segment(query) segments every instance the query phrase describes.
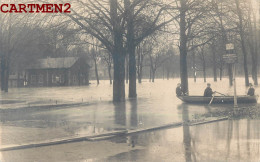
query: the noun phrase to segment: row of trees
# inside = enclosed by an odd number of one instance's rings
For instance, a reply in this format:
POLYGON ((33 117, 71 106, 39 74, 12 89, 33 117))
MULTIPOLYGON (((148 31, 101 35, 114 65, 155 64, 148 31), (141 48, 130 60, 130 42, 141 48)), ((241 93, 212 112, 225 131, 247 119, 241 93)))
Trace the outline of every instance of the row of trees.
MULTIPOLYGON (((222 55, 225 54, 225 45, 228 43, 234 43, 236 47, 236 53, 244 58, 242 64, 244 68, 245 81, 245 85, 249 86, 248 67, 248 53, 251 53, 252 61, 252 77, 256 86, 258 84, 257 77, 257 50, 258 46, 257 39, 259 36, 257 31, 256 10, 252 7, 254 2, 251 0, 235 0, 219 1, 215 0, 207 1, 200 1, 196 0, 192 1, 180 0, 180 19, 179 24, 180 28, 180 48, 181 70, 181 80, 184 92, 188 94, 187 56, 189 52, 193 53, 195 49, 200 50, 200 56, 205 63, 204 56, 205 47, 211 50, 213 61, 214 77, 216 81, 216 68, 219 63, 220 75, 222 78, 223 64, 222 55), (217 56, 218 53, 221 57, 217 56), (221 58, 218 60, 215 58, 221 58)), ((232 86, 232 74, 231 65, 228 65, 230 84, 232 86)))
POLYGON ((13 60, 24 60, 24 65, 34 61, 35 59, 46 55, 54 57, 70 55, 74 54, 87 56, 92 60, 97 80, 97 84, 99 84, 98 68, 98 63, 101 62, 107 66, 110 82, 113 80, 113 101, 125 101, 125 78, 129 83, 129 92, 128 97, 133 98, 137 98, 136 85, 137 80, 141 83, 144 67, 149 65, 150 71, 150 77, 153 82, 155 74, 159 67, 166 71, 167 75, 175 68, 173 62, 176 66, 176 60, 180 60, 179 67, 182 86, 184 92, 188 94, 188 69, 194 73, 194 79, 196 82, 196 73, 200 68, 203 73, 206 82, 206 75, 207 63, 212 65, 214 77, 214 81, 217 81, 217 76, 222 79, 223 71, 227 67, 230 83, 232 85, 232 70, 230 65, 226 66, 221 56, 225 53, 225 45, 228 43, 234 43, 239 57, 239 64, 244 65, 245 85, 249 84, 248 57, 249 53, 251 57, 252 68, 251 72, 255 85, 258 85, 257 75, 258 59, 257 55, 259 46, 258 41, 257 15, 253 0, 228 0, 224 1, 214 0, 126 0, 102 0, 98 1, 92 0, 71 0, 72 8, 70 14, 45 15, 39 16, 25 14, 25 15, 0 14, 1 24, 0 32, 1 36, 1 78, 2 90, 8 91, 8 78, 10 65, 17 66, 17 69, 22 69, 19 63, 9 63, 13 60), (197 66, 201 62, 201 67, 197 66), (16 58, 15 53, 19 54, 16 58), (179 51, 173 50, 179 48, 179 51))

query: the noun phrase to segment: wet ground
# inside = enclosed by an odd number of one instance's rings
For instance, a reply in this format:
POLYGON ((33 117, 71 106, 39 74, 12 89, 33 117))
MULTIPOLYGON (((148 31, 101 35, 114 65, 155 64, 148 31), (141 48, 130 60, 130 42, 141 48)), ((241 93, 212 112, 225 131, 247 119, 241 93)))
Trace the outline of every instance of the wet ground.
MULTIPOLYGON (((110 101, 112 97, 112 87, 108 82, 104 81, 97 87, 94 83, 87 87, 31 88, 11 89, 8 94, 1 93, 0 124, 0 146, 5 147, 15 145, 20 145, 64 138, 92 135, 122 130, 134 130, 159 126, 171 123, 198 121, 217 116, 226 116, 233 109, 231 105, 212 106, 200 105, 187 105, 183 103, 175 97, 175 87, 179 80, 158 80, 154 83, 144 82, 138 86, 138 100, 128 100, 124 103, 114 104, 110 101)), ((184 125, 183 127, 173 128, 142 133, 114 137, 110 139, 92 142, 86 141, 57 145, 0 152, 0 161, 87 161, 260 161, 259 151, 260 147, 259 128, 259 118, 246 115, 239 118, 230 118, 230 120, 195 126, 184 125)), ((228 86, 228 80, 223 80, 222 82, 212 83, 212 89, 225 94, 232 94, 233 88, 228 86)), ((199 80, 195 85, 190 79, 190 95, 201 95, 206 84, 199 80)), ((243 79, 238 79, 238 94, 246 94, 246 89, 243 85, 243 79)), ((240 107, 254 107, 254 105, 239 105, 240 107)), ((260 94, 260 89, 256 87, 256 93, 260 94)))

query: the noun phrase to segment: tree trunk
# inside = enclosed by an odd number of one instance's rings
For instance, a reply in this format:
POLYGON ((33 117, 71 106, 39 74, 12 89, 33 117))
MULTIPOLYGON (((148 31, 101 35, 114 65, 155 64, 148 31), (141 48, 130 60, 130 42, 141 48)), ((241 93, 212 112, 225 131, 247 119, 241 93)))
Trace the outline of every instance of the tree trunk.
POLYGON ((193 49, 192 54, 192 58, 193 68, 193 72, 194 82, 196 82, 196 66, 195 57, 195 53, 193 49))
POLYGON ((253 59, 252 62, 253 60, 252 65, 252 74, 254 82, 254 85, 258 85, 258 69, 257 71, 258 65, 257 66, 258 63, 257 58, 258 60, 257 55, 257 54, 256 52, 254 59, 252 58, 253 59))
POLYGON ((6 61, 8 61, 6 63, 5 72, 4 76, 5 74, 4 81, 5 85, 4 86, 4 91, 7 92, 8 92, 9 84, 8 80, 9 82, 9 68, 10 70, 9 65, 9 59, 8 57, 6 61))
POLYGON ((219 76, 220 74, 219 78, 220 76, 220 81, 222 81, 223 69, 223 65, 221 63, 219 70, 219 76))
POLYGON ((136 45, 135 47, 134 36, 134 21, 133 23, 134 15, 134 7, 131 6, 131 4, 130 0, 124 0, 124 4, 126 9, 126 13, 127 29, 127 49, 129 56, 129 93, 128 97, 131 98, 135 98, 137 97, 136 88, 136 66, 135 51, 136 45))
POLYGON ((203 67, 203 74, 204 82, 206 82, 206 63, 204 53, 204 47, 202 47, 201 50, 202 61, 203 67))
POLYGON ((149 81, 150 83, 152 79, 152 67, 150 66, 149 81))
POLYGON ((129 80, 129 55, 126 55, 125 62, 125 70, 126 68, 125 76, 126 80, 125 78, 126 81, 126 84, 128 84, 129 80))
POLYGON ((21 87, 20 86, 20 71, 18 70, 17 83, 17 88, 21 87))
POLYGON ((108 66, 108 71, 110 83, 110 85, 112 85, 112 81, 111 70, 111 65, 108 66))
POLYGON ((142 83, 143 71, 143 54, 141 54, 141 61, 139 67, 140 65, 139 69, 138 80, 139 83, 142 83))
POLYGON ((97 41, 96 43, 94 39, 92 36, 93 43, 93 47, 91 51, 92 55, 92 58, 94 62, 95 74, 96 79, 97 83, 98 86, 99 84, 99 78, 98 71, 97 60, 97 56, 98 52, 101 52, 99 51, 98 50, 97 41))
POLYGON ((232 64, 228 64, 227 67, 228 65, 228 69, 229 81, 229 85, 232 86, 233 84, 233 75, 232 68, 232 64))
POLYGON ((113 100, 114 102, 118 102, 125 101, 125 55, 123 47, 123 29, 121 29, 120 22, 117 12, 118 7, 118 3, 117 0, 110 0, 110 12, 111 20, 113 27, 114 47, 112 54, 113 58, 114 67, 114 71, 113 90, 113 100))
POLYGON ((142 79, 140 73, 138 76, 138 83, 142 83, 142 79))
POLYGON ((140 71, 141 65, 140 66, 141 62, 141 57, 140 46, 141 45, 137 46, 136 53, 137 51, 137 73, 138 83, 141 83, 140 75, 140 71))
POLYGON ((142 83, 143 67, 142 63, 143 65, 142 61, 141 59, 141 61, 138 74, 138 83, 142 83))
POLYGON ((125 55, 123 53, 115 54, 117 53, 113 54, 114 66, 114 72, 113 89, 113 101, 118 102, 125 101, 125 55))
POLYGON ((163 81, 164 79, 165 75, 164 77, 165 70, 165 66, 163 65, 162 69, 163 67, 163 81))
MULTIPOLYGON (((222 47, 225 52, 226 48, 226 44, 228 41, 228 40, 225 28, 223 24, 222 13, 219 12, 222 12, 222 2, 221 4, 221 11, 217 10, 219 19, 220 19, 221 30, 222 36, 222 47)), ((228 71, 229 81, 229 85, 232 86, 233 84, 233 79, 232 81, 233 76, 232 71, 232 66, 229 66, 228 64, 228 71)), ((222 80, 223 68, 223 60, 221 60, 222 62, 221 61, 220 76, 220 80, 222 80)))
POLYGON ((188 94, 188 79, 187 62, 187 45, 186 26, 186 19, 187 1, 185 0, 181 0, 180 17, 180 72, 181 82, 182 92, 186 94, 188 94))
POLYGON ((243 23, 242 12, 240 7, 240 3, 239 0, 234 1, 236 2, 237 12, 239 18, 239 22, 238 26, 239 30, 239 34, 241 39, 241 44, 242 52, 244 56, 244 67, 245 81, 245 85, 248 86, 249 86, 248 70, 247 65, 247 53, 245 43, 245 37, 243 27, 243 23))
POLYGON ((5 78, 4 80, 5 76, 5 58, 2 54, 1 61, 1 91, 4 91, 5 87, 4 89, 5 83, 5 78))
MULTIPOLYGON (((258 85, 258 68, 257 70, 258 64, 258 41, 259 41, 258 37, 257 22, 256 17, 256 13, 253 12, 253 19, 254 23, 253 32, 255 33, 252 33, 254 42, 254 52, 252 58, 253 59, 252 62, 252 74, 254 82, 254 85, 258 85)), ((252 7, 252 1, 250 1, 251 5, 252 7)))
POLYGON ((96 58, 94 58, 95 72, 96 79, 97 81, 97 85, 99 85, 99 80, 98 69, 97 65, 96 58))
POLYGON ((135 52, 134 48, 131 50, 130 50, 132 54, 129 55, 129 98, 135 98, 137 97, 136 86, 136 65, 135 52))
POLYGON ((217 82, 217 73, 216 60, 216 52, 214 46, 214 44, 212 44, 212 48, 210 49, 212 49, 213 59, 213 73, 214 77, 213 75, 214 79, 214 82, 217 82))
POLYGON ((152 70, 152 82, 156 81, 155 80, 155 76, 156 70, 152 70))
POLYGON ((141 51, 140 46, 141 45, 137 46, 137 73, 138 83, 141 83, 141 51))
POLYGON ((11 46, 11 39, 12 33, 11 28, 12 30, 12 24, 11 26, 12 19, 11 15, 9 15, 8 20, 9 25, 8 28, 8 38, 7 43, 8 41, 7 48, 7 53, 5 55, 5 60, 4 58, 5 65, 4 70, 5 68, 4 73, 4 91, 7 92, 8 92, 8 87, 9 89, 8 84, 9 78, 10 62, 11 48, 10 44, 11 46))
POLYGON ((203 60, 203 72, 204 82, 206 82, 206 69, 205 60, 203 60))

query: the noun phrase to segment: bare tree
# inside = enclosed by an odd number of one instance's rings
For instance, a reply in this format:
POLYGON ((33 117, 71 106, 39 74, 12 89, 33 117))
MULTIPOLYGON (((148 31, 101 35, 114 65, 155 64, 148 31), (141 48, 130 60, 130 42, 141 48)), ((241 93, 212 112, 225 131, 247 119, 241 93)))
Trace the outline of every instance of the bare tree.
MULTIPOLYGON (((234 28, 232 21, 230 21, 229 8, 229 7, 227 4, 231 2, 229 1, 226 2, 222 1, 213 0, 212 2, 211 0, 212 11, 211 13, 212 17, 217 24, 222 41, 220 41, 221 47, 221 56, 226 53, 225 52, 226 44, 228 43, 228 39, 227 32, 233 28, 234 28)), ((228 68, 229 81, 230 87, 233 83, 233 79, 232 81, 233 76, 232 71, 232 66, 230 65, 227 66, 228 68)), ((222 59, 219 65, 220 65, 220 80, 222 79, 223 69, 222 64, 223 66, 223 62, 222 59)))
POLYGON ((206 43, 212 39, 212 38, 205 39, 206 42, 204 42, 198 41, 198 44, 195 44, 189 48, 189 47, 192 43, 194 39, 198 38, 200 39, 205 36, 208 37, 207 35, 207 31, 204 32, 205 28, 202 28, 201 24, 204 22, 210 22, 207 16, 210 10, 210 6, 207 1, 195 0, 190 1, 186 0, 175 0, 176 4, 180 14, 178 22, 180 31, 179 34, 180 42, 179 40, 180 60, 180 75, 183 93, 188 94, 188 76, 187 61, 187 57, 188 51, 192 50, 206 43))
POLYGON ((252 0, 249 1, 248 13, 247 11, 248 16, 248 20, 249 36, 249 41, 247 41, 249 45, 249 50, 251 54, 252 62, 252 78, 253 80, 255 85, 258 85, 258 42, 259 40, 257 39, 258 37, 257 27, 256 12, 253 8, 252 3, 253 3, 252 0))
POLYGON ((94 63, 95 73, 97 84, 98 85, 99 85, 99 81, 98 68, 97 62, 100 55, 100 49, 98 49, 98 41, 96 40, 92 37, 93 39, 92 38, 93 42, 93 45, 91 49, 91 55, 94 63))
POLYGON ((166 12, 169 8, 167 6, 163 1, 145 0, 136 0, 131 2, 130 0, 124 0, 125 11, 126 15, 127 27, 127 41, 126 46, 127 44, 127 50, 129 57, 129 98, 136 98, 137 95, 136 90, 136 48, 144 39, 152 34, 158 30, 162 27, 171 22, 178 17, 176 16, 164 21, 161 21, 166 12))
POLYGON ((149 47, 150 49, 149 55, 150 65, 150 78, 153 83, 155 80, 156 70, 157 72, 158 68, 162 66, 165 62, 170 59, 172 54, 173 53, 169 52, 170 47, 166 44, 167 45, 163 45, 163 42, 156 41, 154 38, 151 43, 150 41, 149 47))
POLYGON ((236 8, 238 19, 238 24, 237 22, 240 38, 242 51, 244 58, 244 69, 245 81, 245 85, 248 86, 249 86, 248 70, 247 63, 247 52, 245 42, 245 35, 243 27, 244 25, 243 17, 243 13, 240 6, 240 0, 235 0, 236 8))
POLYGON ((112 55, 108 52, 110 51, 104 50, 102 52, 101 50, 101 55, 100 55, 102 62, 104 62, 107 66, 108 73, 110 82, 111 85, 112 83, 112 76, 111 71, 113 62, 112 57, 112 55))
POLYGON ((102 44, 112 55, 114 65, 113 94, 113 101, 125 101, 125 82, 124 84, 125 76, 125 56, 126 56, 124 48, 123 38, 125 23, 124 13, 121 9, 121 4, 116 0, 109 0, 109 3, 106 3, 106 1, 98 1, 89 0, 85 1, 75 1, 75 7, 71 9, 72 13, 66 15, 82 29, 88 34, 94 37, 102 43, 102 44))

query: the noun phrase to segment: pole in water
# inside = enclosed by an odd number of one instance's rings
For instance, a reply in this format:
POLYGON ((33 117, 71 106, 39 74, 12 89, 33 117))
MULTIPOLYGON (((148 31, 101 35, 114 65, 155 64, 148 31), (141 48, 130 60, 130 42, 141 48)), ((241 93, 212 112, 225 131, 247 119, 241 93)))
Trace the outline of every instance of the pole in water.
POLYGON ((233 43, 229 43, 227 44, 226 45, 226 54, 224 55, 223 56, 224 61, 227 63, 232 65, 233 77, 234 93, 234 108, 238 107, 237 102, 236 87, 236 68, 237 56, 234 52, 234 45, 233 43))
POLYGON ((237 99, 236 88, 236 66, 234 62, 233 67, 233 79, 234 85, 233 83, 234 87, 234 108, 237 108, 238 107, 237 103, 237 99))

